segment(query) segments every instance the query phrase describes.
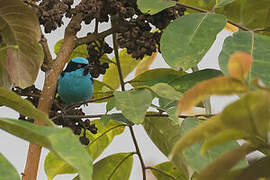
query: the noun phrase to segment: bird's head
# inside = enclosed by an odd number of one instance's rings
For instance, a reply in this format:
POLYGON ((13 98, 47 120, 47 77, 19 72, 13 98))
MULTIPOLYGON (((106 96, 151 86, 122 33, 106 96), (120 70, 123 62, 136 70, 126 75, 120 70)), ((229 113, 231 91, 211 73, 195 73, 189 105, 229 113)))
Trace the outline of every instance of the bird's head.
POLYGON ((61 74, 63 77, 65 72, 70 72, 75 71, 81 68, 82 68, 86 69, 84 70, 84 74, 87 74, 89 71, 89 63, 87 59, 81 57, 77 57, 70 60, 70 61, 63 72, 61 74))

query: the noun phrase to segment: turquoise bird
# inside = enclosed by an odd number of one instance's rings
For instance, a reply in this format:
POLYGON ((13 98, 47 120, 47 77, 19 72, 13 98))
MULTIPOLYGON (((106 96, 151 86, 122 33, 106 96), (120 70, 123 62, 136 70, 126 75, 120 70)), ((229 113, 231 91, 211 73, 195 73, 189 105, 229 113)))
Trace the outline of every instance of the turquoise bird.
POLYGON ((58 80, 58 84, 57 91, 61 99, 64 103, 68 105, 88 100, 92 97, 93 89, 93 80, 90 73, 89 68, 89 63, 87 59, 81 57, 77 57, 72 59, 71 59, 64 71, 59 75, 58 80))

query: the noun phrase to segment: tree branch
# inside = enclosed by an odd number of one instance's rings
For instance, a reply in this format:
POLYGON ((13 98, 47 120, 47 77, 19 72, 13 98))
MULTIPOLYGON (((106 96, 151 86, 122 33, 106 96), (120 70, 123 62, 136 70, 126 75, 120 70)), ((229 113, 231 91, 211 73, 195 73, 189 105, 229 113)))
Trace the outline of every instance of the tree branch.
MULTIPOLYGON (((49 114, 52 103, 54 98, 57 82, 58 77, 65 65, 72 52, 74 45, 76 32, 73 27, 75 23, 80 23, 82 19, 81 14, 78 14, 72 18, 65 31, 64 39, 62 44, 58 55, 55 60, 52 64, 51 68, 46 73, 45 81, 44 85, 38 105, 38 109, 48 114, 49 114)), ((39 163, 41 150, 41 147, 33 144, 30 144, 28 151, 28 154, 24 173, 23 180, 36 180, 39 163)), ((35 121, 35 124, 40 125, 44 125, 38 121, 35 121)))
POLYGON ((98 39, 102 39, 109 35, 114 33, 117 32, 118 32, 118 27, 113 27, 115 28, 111 28, 107 30, 97 34, 93 33, 86 36, 87 37, 78 38, 76 39, 74 47, 75 48, 80 45, 89 43, 94 41, 98 39))

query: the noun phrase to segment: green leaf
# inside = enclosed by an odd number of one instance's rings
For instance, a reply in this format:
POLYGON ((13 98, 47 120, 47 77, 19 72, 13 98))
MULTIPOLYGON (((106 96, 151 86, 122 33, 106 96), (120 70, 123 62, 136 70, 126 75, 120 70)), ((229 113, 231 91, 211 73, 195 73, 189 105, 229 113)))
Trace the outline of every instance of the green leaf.
POLYGON ((234 1, 236 0, 216 0, 216 4, 215 7, 218 8, 222 7, 233 2, 234 1))
MULTIPOLYGON (((199 8, 210 10, 215 6, 216 2, 216 0, 178 0, 180 3, 194 7, 199 8)), ((187 9, 189 10, 187 11, 193 11, 191 10, 187 9)))
POLYGON ((87 146, 87 150, 90 155, 94 161, 106 148, 107 148, 114 138, 114 137, 123 133, 124 129, 125 129, 125 125, 115 121, 111 120, 105 125, 99 120, 95 120, 90 124, 95 124, 98 130, 96 135, 88 131, 87 132, 86 136, 90 141, 90 142, 87 146))
POLYGON ((165 9, 176 5, 176 3, 175 1, 161 0, 138 0, 137 5, 138 3, 138 8, 140 9, 142 13, 146 13, 152 15, 157 13, 165 9))
POLYGON ((197 84, 187 91, 186 91, 182 97, 179 101, 178 106, 178 114, 180 114, 183 112, 189 111, 192 107, 197 105, 198 103, 207 98, 213 95, 231 95, 236 94, 243 93, 247 91, 248 87, 239 80, 229 77, 224 76, 226 77, 218 77, 203 81, 197 84))
MULTIPOLYGON (((127 75, 133 71, 139 62, 139 61, 133 58, 132 57, 131 55, 127 54, 127 50, 125 49, 124 49, 120 51, 119 56, 121 66, 122 74, 123 78, 127 77, 127 75)), ((117 89, 120 85, 120 83, 118 71, 116 64, 111 63, 105 74, 103 77, 103 82, 108 85, 114 89, 117 89)), ((114 62, 116 62, 115 57, 111 60, 114 62)))
POLYGON ((128 125, 134 125, 134 123, 130 121, 124 116, 122 115, 124 114, 118 113, 115 113, 107 115, 113 120, 118 121, 122 123, 124 123, 128 125))
MULTIPOLYGON (((164 155, 168 157, 174 145, 180 137, 181 136, 180 131, 180 125, 173 122, 167 117, 146 117, 144 122, 143 125, 146 132, 153 142, 164 155)), ((186 164, 182 163, 184 162, 181 156, 175 156, 174 160, 175 160, 177 166, 187 177, 191 176, 193 172, 190 172, 186 164)))
POLYGON ((158 83, 168 83, 188 73, 184 72, 185 71, 176 71, 172 69, 164 68, 158 68, 156 69, 149 70, 135 77, 133 80, 129 81, 129 82, 133 87, 142 86, 152 86, 158 83))
POLYGON ((34 107, 32 103, 28 101, 23 99, 18 95, 17 94, 2 87, 0 87, 0 106, 3 105, 11 108, 17 111, 21 114, 30 118, 32 118, 36 120, 41 121, 48 125, 53 126, 54 126, 54 124, 48 117, 48 115, 41 111, 40 111, 35 107, 34 107))
POLYGON ((165 162, 154 166, 150 168, 152 172, 158 180, 188 180, 182 171, 177 168, 173 163, 169 162, 165 162))
POLYGON ((270 37, 258 34, 254 34, 249 32, 245 32, 239 31, 241 32, 235 33, 232 37, 228 37, 224 42, 222 51, 219 56, 219 64, 221 69, 223 73, 228 74, 228 70, 227 66, 229 59, 230 56, 234 53, 238 51, 246 52, 252 55, 253 61, 251 69, 249 75, 249 81, 250 83, 253 78, 258 77, 269 87, 270 87, 270 74, 266 72, 268 72, 270 68, 270 37))
MULTIPOLYGON (((246 155, 254 150, 254 148, 249 145, 245 144, 243 145, 238 147, 230 150, 223 153, 210 164, 203 170, 199 173, 199 175, 197 179, 200 180, 218 179, 222 177, 238 163, 241 162, 240 160, 245 158, 246 155)), ((238 168, 244 168, 242 167, 244 166, 240 167, 238 168)))
POLYGON ((12 164, 0 153, 0 173, 1 179, 6 180, 20 180, 20 177, 18 173, 12 164))
POLYGON ((128 180, 132 169, 133 161, 133 153, 117 153, 104 158, 94 164, 93 172, 93 176, 95 179, 96 180, 103 180, 107 179, 114 180, 128 180))
POLYGON ((176 69, 182 68, 186 70, 197 65, 208 51, 213 43, 216 39, 216 35, 225 27, 226 23, 226 17, 222 15, 218 14, 201 14, 195 13, 193 14, 189 14, 177 19, 168 25, 168 26, 164 31, 161 38, 161 49, 162 55, 167 63, 173 68, 176 69))
POLYGON ((146 89, 136 89, 138 90, 133 90, 129 91, 121 92, 118 91, 114 92, 115 100, 117 109, 122 111, 122 113, 127 119, 136 124, 138 124, 143 123, 146 111, 151 104, 153 99, 152 95, 150 91, 146 89))
POLYGON ((106 112, 108 112, 112 110, 115 106, 115 98, 113 97, 107 102, 106 107, 106 112))
POLYGON ((256 91, 250 92, 245 95, 239 100, 231 104, 225 108, 221 115, 221 119, 226 128, 232 128, 238 130, 242 130, 248 133, 251 137, 256 138, 263 139, 266 143, 268 140, 269 124, 270 110, 269 112, 270 106, 270 92, 265 91, 261 90, 262 91, 256 91))
POLYGON ((180 126, 181 125, 172 123, 170 119, 166 117, 146 117, 144 122, 143 124, 144 128, 151 139, 160 150, 161 152, 167 156, 168 156, 173 146, 180 137, 180 126))
POLYGON ((81 180, 92 180, 92 160, 91 158, 78 140, 75 136, 70 129, 66 128, 48 127, 42 126, 38 126, 28 122, 9 119, 0 118, 0 128, 14 135, 24 139, 31 142, 31 143, 39 145, 45 147, 49 149, 59 157, 75 169, 79 174, 81 180))
POLYGON ((44 166, 45 172, 48 178, 48 180, 53 180, 54 177, 59 174, 75 174, 76 172, 73 168, 59 157, 53 153, 51 152, 49 152, 46 157, 45 159, 44 166))
POLYGON ((251 0, 235 0, 233 3, 229 4, 222 9, 220 13, 221 13, 227 16, 226 17, 234 22, 251 29, 263 29, 265 28, 270 27, 270 7, 269 0, 255 0, 257 1, 251 0), (254 13, 249 13, 252 11, 254 13))
MULTIPOLYGON (((184 150, 183 151, 183 156, 188 165, 198 172, 203 169, 221 154, 226 151, 234 149, 240 146, 238 144, 236 141, 230 141, 214 147, 205 153, 205 155, 201 155, 200 152, 203 142, 200 142, 192 145, 184 150)), ((186 118, 182 124, 181 128, 181 132, 182 136, 192 129, 193 128, 199 125, 199 123, 198 119, 194 118, 186 118)), ((244 161, 235 168, 245 167, 248 163, 244 161)), ((213 135, 214 135, 214 132, 218 129, 214 129, 214 127, 211 128, 213 128, 212 132, 206 132, 213 135)))
MULTIPOLYGON (((70 59, 72 59, 76 57, 80 57, 87 58, 88 56, 87 46, 88 45, 85 44, 81 45, 72 50, 72 53, 70 59)), ((57 42, 54 46, 54 52, 57 56, 59 52, 63 41, 62 39, 58 41, 57 42)))
POLYGON ((0 25, 1 29, 0 34, 4 43, 8 49, 0 51, 0 57, 1 64, 7 71, 12 81, 18 86, 24 88, 33 84, 36 79, 39 70, 43 62, 43 52, 42 47, 38 44, 41 38, 40 25, 38 19, 32 9, 26 6, 22 1, 18 0, 12 0, 8 1, 0 1, 0 25))
MULTIPOLYGON (((96 80, 94 80, 93 87, 93 95, 94 99, 100 99, 108 97, 113 95, 114 89, 111 88, 111 87, 104 83, 100 81, 96 80)), ((95 102, 98 103, 106 102, 110 99, 108 98, 103 100, 97 101, 95 102)))
POLYGON ((151 90, 160 97, 165 98, 171 100, 178 100, 181 96, 183 94, 177 91, 172 87, 169 85, 165 83, 159 83, 157 84, 156 84, 150 87, 151 90))
POLYGON ((265 177, 263 178, 268 177, 269 179, 270 175, 269 171, 270 163, 270 157, 268 156, 266 156, 254 162, 248 167, 247 167, 244 169, 242 171, 236 178, 238 180, 247 180, 245 179, 251 180, 255 180, 265 177))
POLYGON ((202 81, 206 80, 222 75, 222 74, 219 70, 211 69, 203 69, 205 70, 201 70, 191 73, 185 75, 175 79, 169 82, 169 86, 170 85, 176 89, 176 90, 181 92, 183 93, 190 89, 190 88, 194 86, 198 83, 202 81))

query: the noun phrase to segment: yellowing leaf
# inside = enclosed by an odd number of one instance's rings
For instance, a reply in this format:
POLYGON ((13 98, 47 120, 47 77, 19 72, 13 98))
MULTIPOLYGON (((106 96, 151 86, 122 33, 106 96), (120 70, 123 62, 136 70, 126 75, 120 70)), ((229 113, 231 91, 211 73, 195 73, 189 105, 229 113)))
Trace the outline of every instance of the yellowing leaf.
POLYGON ((197 84, 186 92, 179 101, 178 104, 178 114, 182 113, 183 112, 188 111, 194 106, 206 98, 212 95, 229 95, 242 93, 247 91, 248 88, 240 81, 236 79, 229 77, 217 77, 202 82, 197 84))
MULTIPOLYGON (((0 28, 1 26, 0 34, 3 43, 6 47, 6 49, 0 51, 0 61, 5 62, 2 64, 1 62, 0 66, 4 66, 8 73, 11 80, 18 86, 24 88, 32 85, 36 79, 39 70, 43 62, 43 51, 41 46, 39 43, 41 37, 40 26, 38 19, 35 14, 33 10, 25 5, 22 1, 18 0, 0 0, 0 28)), ((6 81, 8 78, 6 76, 6 81)))
POLYGON ((235 52, 230 58, 228 63, 228 67, 229 75, 234 78, 241 80, 244 80, 246 77, 251 67, 252 62, 252 58, 248 53, 240 52, 235 52))
POLYGON ((227 22, 227 23, 224 29, 225 30, 232 32, 238 32, 239 30, 239 28, 235 26, 230 23, 227 22))
POLYGON ((244 145, 229 151, 227 151, 222 154, 217 158, 209 165, 203 170, 199 173, 199 175, 198 180, 210 180, 219 179, 219 178, 224 176, 234 165, 242 159, 245 158, 246 155, 254 150, 254 148, 249 145, 245 144, 244 145))
POLYGON ((146 56, 141 60, 140 61, 137 67, 135 74, 135 76, 139 76, 138 75, 143 73, 148 70, 155 59, 157 55, 157 52, 154 53, 150 56, 146 56))
MULTIPOLYGON (((194 128, 186 133, 186 134, 177 141, 172 150, 170 154, 170 160, 184 149, 190 146, 195 143, 200 141, 213 135, 217 133, 222 129, 221 126, 220 116, 218 115, 216 115, 204 122, 199 124, 199 125, 194 128)), ((188 120, 190 119, 185 119, 188 120)))
MULTIPOLYGON (((131 57, 131 55, 127 54, 127 50, 126 49, 122 49, 124 50, 120 51, 119 56, 121 67, 123 78, 127 77, 127 75, 133 71, 139 62, 139 60, 137 60, 131 57)), ((103 82, 108 85, 114 89, 116 89, 119 87, 120 83, 118 71, 116 64, 111 63, 104 76, 103 77, 103 82)), ((113 58, 112 61, 116 62, 115 58, 113 58)))
POLYGON ((225 143, 226 142, 233 140, 244 139, 242 138, 248 137, 248 134, 246 132, 239 130, 231 129, 227 129, 225 130, 220 132, 214 136, 209 139, 206 140, 203 145, 200 152, 203 156, 205 154, 207 150, 208 150, 214 146, 225 143))

